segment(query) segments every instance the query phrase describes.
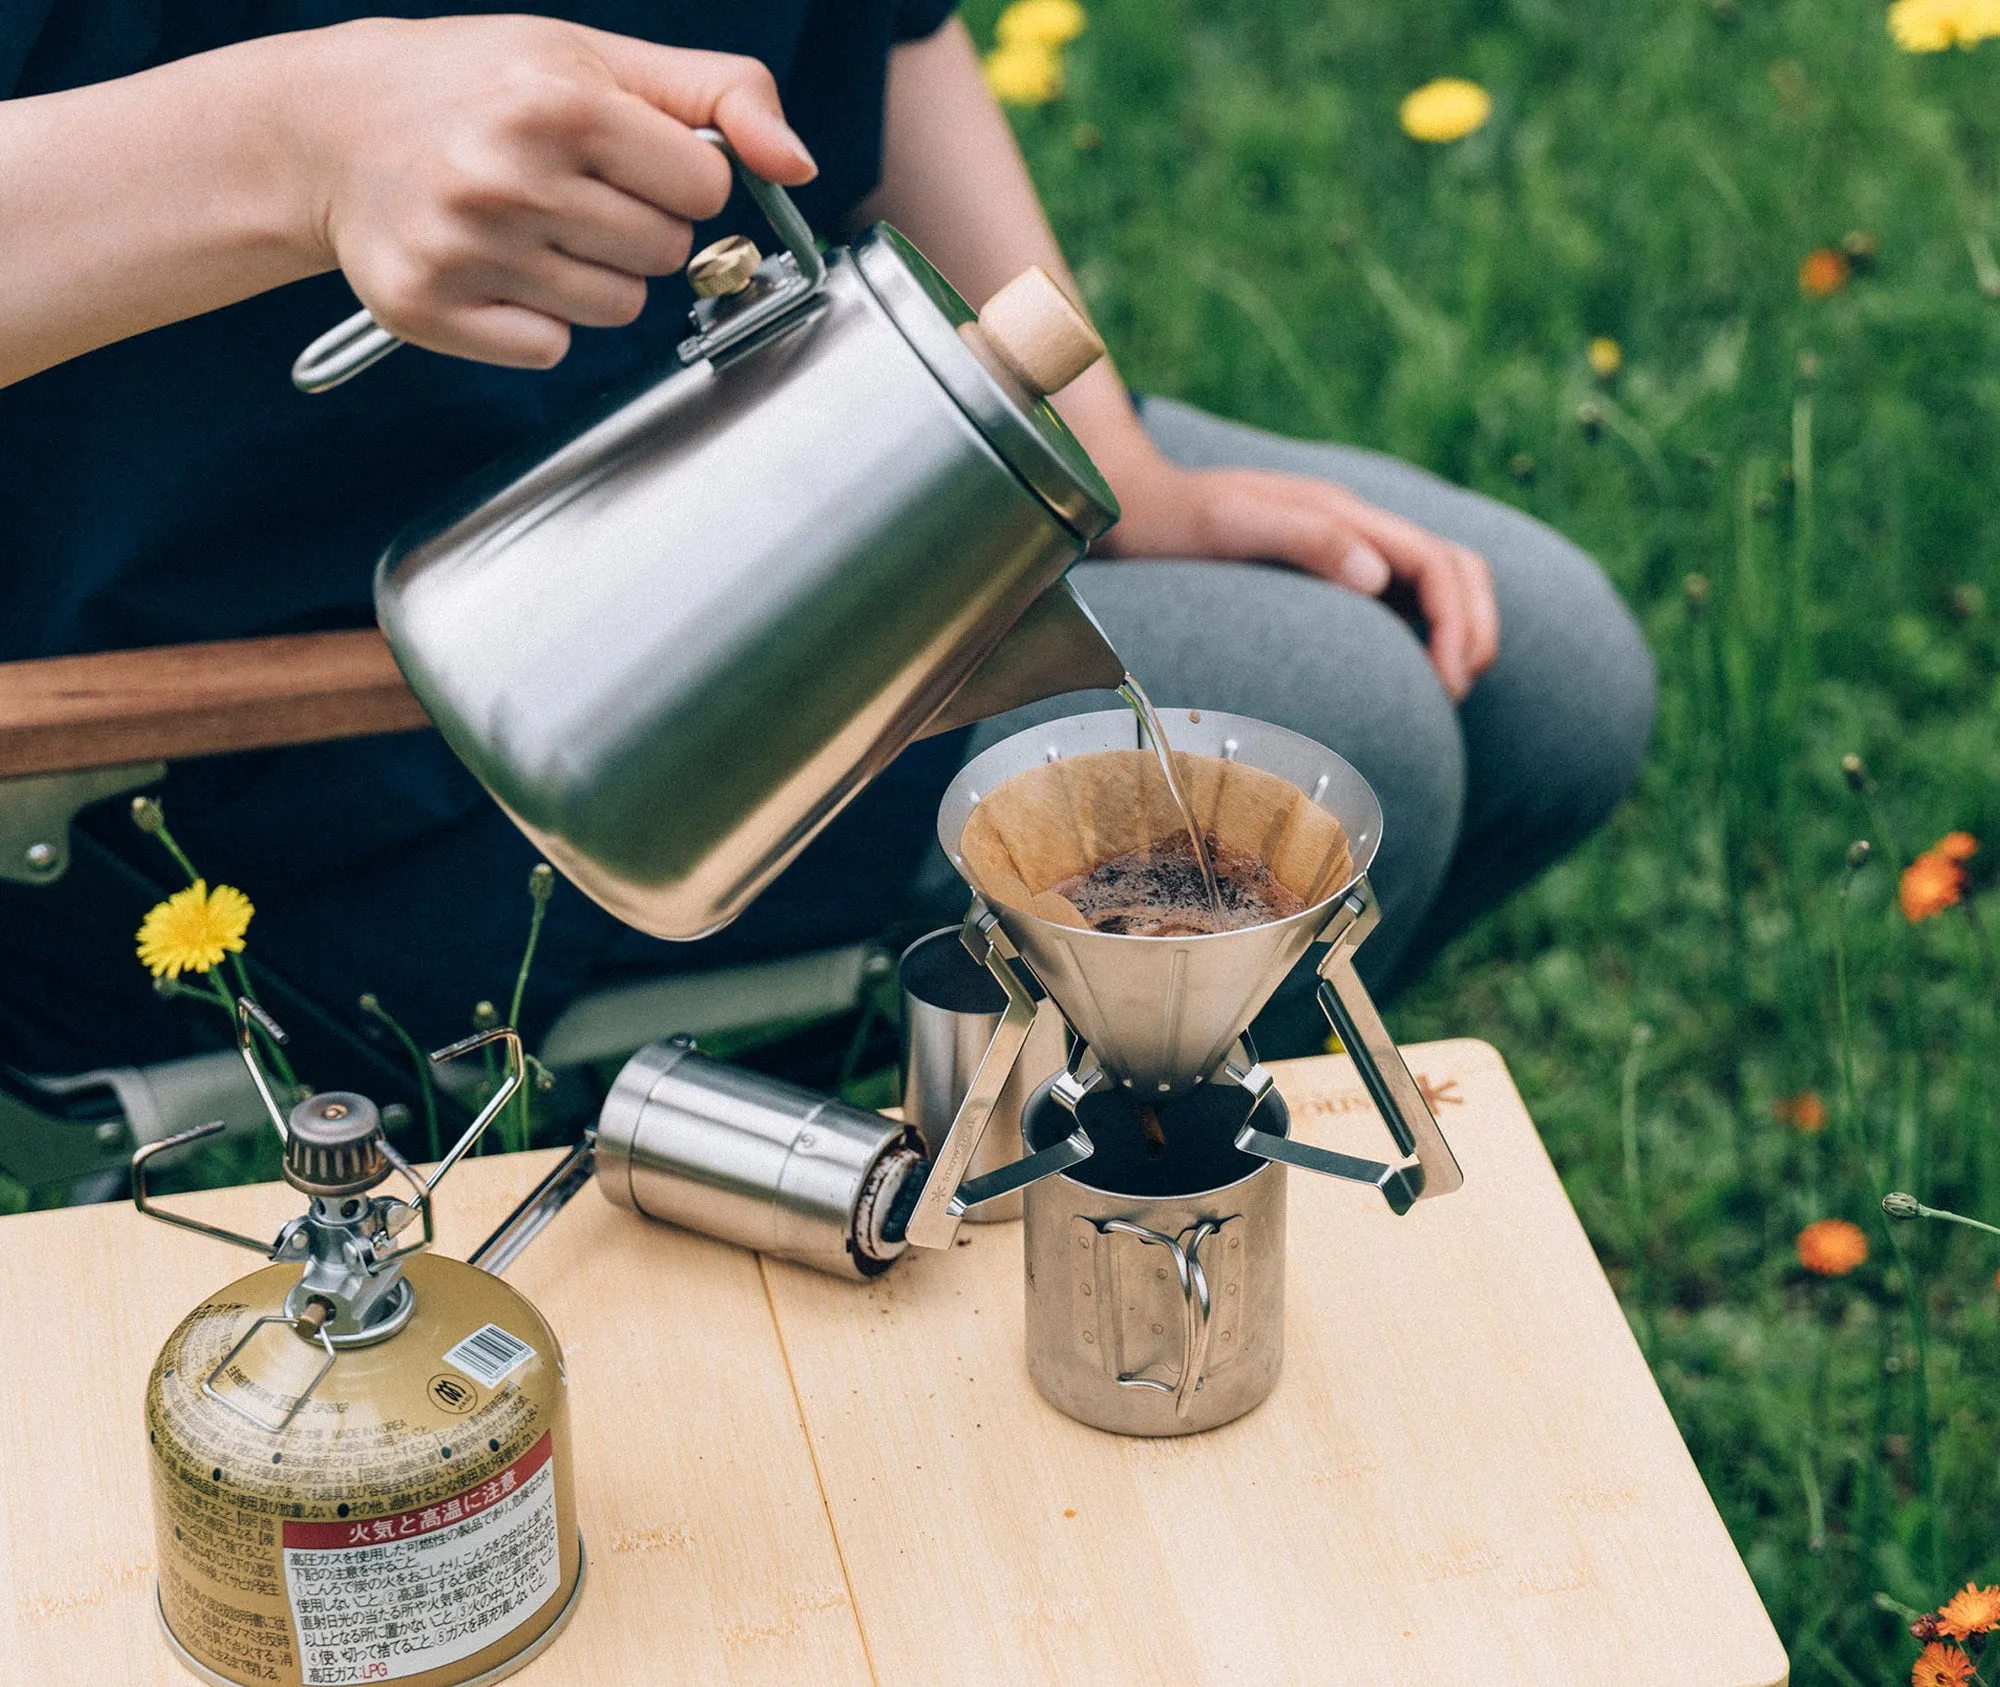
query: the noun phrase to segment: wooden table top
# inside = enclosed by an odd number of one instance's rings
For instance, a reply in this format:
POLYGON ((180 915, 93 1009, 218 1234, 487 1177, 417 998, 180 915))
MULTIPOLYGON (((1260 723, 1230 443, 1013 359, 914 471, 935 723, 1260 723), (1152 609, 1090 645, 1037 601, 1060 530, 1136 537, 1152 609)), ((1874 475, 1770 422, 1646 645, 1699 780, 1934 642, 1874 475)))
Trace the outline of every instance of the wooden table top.
MULTIPOLYGON (((948 1254, 911 1256, 871 1285, 845 1283, 642 1220, 585 1190, 507 1273, 559 1332, 570 1365, 579 1510, 591 1563, 577 1618, 554 1646, 515 1678, 527 1686, 699 1683, 897 1687, 934 1683, 1514 1683, 1774 1687, 1787 1659, 1648 1371, 1500 1058, 1485 1044, 1457 1040, 1408 1050, 1467 1174, 1464 1190, 1396 1218, 1367 1190, 1291 1174, 1286 1369, 1271 1400, 1235 1424, 1182 1440, 1119 1439, 1064 1418, 1035 1394, 1023 1365, 1019 1224, 967 1225, 948 1254)), ((140 1399, 152 1357, 184 1311, 255 1262, 116 1205, 0 1220, 0 1670, 18 1682, 186 1683, 157 1631, 140 1399)), ((1344 1058, 1275 1067, 1301 1136, 1376 1154, 1380 1127, 1344 1058)), ((441 1249, 462 1255, 550 1165, 540 1153, 467 1161, 441 1198, 441 1249)), ((297 1210, 297 1194, 270 1184, 180 1199, 182 1209, 260 1233, 297 1210)))

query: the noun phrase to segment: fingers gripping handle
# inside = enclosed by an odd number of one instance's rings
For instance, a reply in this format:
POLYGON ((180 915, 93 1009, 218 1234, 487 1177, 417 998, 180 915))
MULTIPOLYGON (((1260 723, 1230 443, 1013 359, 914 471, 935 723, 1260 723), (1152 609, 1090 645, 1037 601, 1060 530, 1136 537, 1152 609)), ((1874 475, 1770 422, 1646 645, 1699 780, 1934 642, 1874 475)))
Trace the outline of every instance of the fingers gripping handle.
MULTIPOLYGON (((693 132, 726 156, 793 259, 799 281, 780 298, 775 296, 754 309, 756 321, 739 318, 728 326, 727 343, 734 343, 801 298, 818 291, 825 278, 824 265, 808 225, 785 190, 752 174, 739 160, 720 130, 703 127, 693 132)), ((404 342, 377 323, 365 307, 314 340, 295 360, 290 376, 296 389, 309 395, 329 391, 376 364, 404 342)), ((724 331, 716 330, 692 343, 703 356, 720 347, 708 345, 724 331)))

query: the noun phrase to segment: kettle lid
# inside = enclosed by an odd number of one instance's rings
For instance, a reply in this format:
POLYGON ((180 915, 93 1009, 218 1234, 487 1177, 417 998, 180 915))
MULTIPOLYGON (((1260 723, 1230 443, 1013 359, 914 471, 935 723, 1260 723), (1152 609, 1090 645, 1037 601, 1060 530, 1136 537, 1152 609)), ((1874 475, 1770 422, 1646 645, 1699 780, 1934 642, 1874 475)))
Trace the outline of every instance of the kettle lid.
POLYGON ((979 321, 978 314, 913 244, 890 226, 877 223, 857 239, 850 250, 871 293, 936 378, 996 452, 1064 524, 1088 544, 1119 519, 1117 499, 1084 448, 1048 402, 1003 379, 982 360, 961 330, 979 321))

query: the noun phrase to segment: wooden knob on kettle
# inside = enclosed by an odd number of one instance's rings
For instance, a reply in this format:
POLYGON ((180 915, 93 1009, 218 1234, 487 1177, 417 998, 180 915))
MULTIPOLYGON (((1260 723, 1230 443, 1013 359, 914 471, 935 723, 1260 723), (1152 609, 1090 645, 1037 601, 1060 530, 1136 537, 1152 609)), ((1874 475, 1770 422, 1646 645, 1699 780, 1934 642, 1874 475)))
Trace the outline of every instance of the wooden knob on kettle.
POLYGON ((996 357, 1032 396, 1041 397, 1061 390, 1103 356, 1106 348, 1098 334, 1056 282, 1040 266, 1033 266, 1006 284, 988 300, 977 316, 981 337, 996 357))

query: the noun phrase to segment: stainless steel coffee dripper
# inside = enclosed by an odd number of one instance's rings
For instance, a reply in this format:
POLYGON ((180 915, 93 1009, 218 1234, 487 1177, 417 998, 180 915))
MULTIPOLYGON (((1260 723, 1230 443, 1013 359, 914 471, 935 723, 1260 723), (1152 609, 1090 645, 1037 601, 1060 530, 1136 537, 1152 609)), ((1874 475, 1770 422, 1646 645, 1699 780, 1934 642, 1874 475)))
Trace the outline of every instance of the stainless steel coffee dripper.
MULTIPOLYGON (((1351 878, 1290 919, 1198 937, 1143 937, 1067 927, 974 897, 961 937, 1007 997, 1007 1008, 915 1204, 905 1235, 913 1246, 947 1247, 970 1207, 1024 1189, 1029 1371, 1046 1398, 1071 1415, 1119 1433, 1175 1435, 1215 1426, 1255 1406, 1275 1383, 1282 1355, 1284 1169, 1291 1166, 1378 1187, 1395 1213, 1461 1186, 1462 1175, 1429 1106, 1353 968, 1352 954, 1380 917, 1366 874, 1381 839, 1381 808, 1365 780, 1339 756, 1300 735, 1244 717, 1205 711, 1168 716, 1175 749, 1244 763, 1284 778, 1342 822, 1354 861, 1351 878), (1293 1141, 1287 1111, 1249 1039, 1248 1024, 1314 941, 1328 943, 1317 993, 1399 1151, 1398 1159, 1372 1160, 1293 1141), (1023 1110, 1024 1158, 971 1179, 966 1173, 1034 1020, 1031 978, 1057 1003, 1077 1039, 1068 1064, 1023 1110), (1160 1158, 1141 1151, 1134 1120, 1149 1108, 1173 1117, 1160 1158)), ((1133 714, 1114 710, 1060 720, 1009 737, 969 763, 948 790, 939 813, 939 841, 963 874, 960 837, 982 794, 1046 760, 1145 747, 1133 714)))
MULTIPOLYGON (((1026 967, 1062 1011, 1079 1042, 1054 1093, 1069 1110, 1103 1083, 1118 1082, 1142 1097, 1172 1099, 1216 1080, 1241 1084, 1260 1105, 1273 1086, 1246 1039, 1249 1023, 1312 943, 1330 945, 1319 967, 1319 998, 1403 1158, 1383 1163, 1291 1142, 1256 1129, 1254 1108, 1236 1141, 1243 1152, 1379 1188, 1395 1212, 1462 1186, 1462 1175, 1427 1103, 1353 966, 1353 953, 1380 918, 1367 875, 1381 836, 1381 807, 1362 775, 1334 752, 1286 729, 1234 714, 1171 711, 1168 715, 1176 751, 1237 761, 1283 777, 1336 817, 1347 833, 1354 866, 1352 879, 1289 919, 1215 934, 1160 939, 1077 929, 975 898, 963 925, 963 941, 1008 996, 1008 1009, 943 1145, 907 1233, 914 1246, 947 1247, 966 1208, 1072 1166, 1094 1151, 1084 1131, 975 1181, 963 1176, 1033 1020, 1034 1001, 1018 968, 1026 967)), ((1145 747, 1135 715, 1119 710, 1070 717, 1014 734, 968 763, 946 791, 938 821, 940 843, 963 875, 959 837, 981 795, 1028 768, 1062 757, 1145 747)))
MULTIPOLYGON (((659 938, 695 939, 730 921, 911 740, 1065 690, 1117 685, 1124 667, 1060 576, 1118 516, 1111 490, 1044 398, 1101 356, 1101 342, 1043 273, 1030 270, 975 313, 911 244, 883 224, 823 254, 783 190, 743 174, 785 250, 761 261, 745 241, 720 242, 689 265, 701 298, 677 368, 608 404, 540 461, 500 466, 391 546, 376 571, 376 613, 406 679, 456 753, 557 867, 618 918, 659 938)), ((293 374, 307 391, 344 381, 396 344, 363 313, 307 348, 293 374)))

